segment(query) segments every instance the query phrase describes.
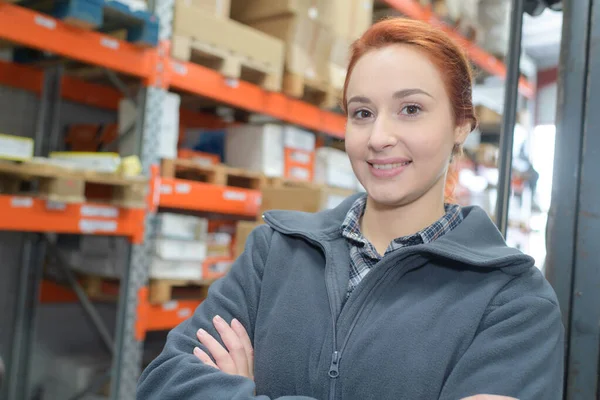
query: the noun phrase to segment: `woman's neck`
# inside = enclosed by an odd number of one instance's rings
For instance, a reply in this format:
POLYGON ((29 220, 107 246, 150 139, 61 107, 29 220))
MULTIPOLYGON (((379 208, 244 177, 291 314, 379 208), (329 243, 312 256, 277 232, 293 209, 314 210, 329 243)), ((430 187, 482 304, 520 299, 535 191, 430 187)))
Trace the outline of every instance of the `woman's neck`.
POLYGON ((366 209, 361 222, 361 229, 363 234, 375 247, 379 253, 383 255, 390 242, 397 238, 402 237, 409 236, 418 232, 431 225, 443 216, 445 212, 443 197, 439 196, 432 196, 433 193, 428 193, 414 202, 398 207, 386 207, 378 204, 370 198, 367 199, 366 209))

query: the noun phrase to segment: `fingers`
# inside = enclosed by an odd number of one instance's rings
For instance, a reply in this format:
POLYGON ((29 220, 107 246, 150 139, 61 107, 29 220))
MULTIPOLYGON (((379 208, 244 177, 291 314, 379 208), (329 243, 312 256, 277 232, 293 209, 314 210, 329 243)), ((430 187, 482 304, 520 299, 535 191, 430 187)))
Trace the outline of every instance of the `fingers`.
POLYGON ((223 342, 229 351, 229 354, 235 365, 237 370, 237 374, 248 377, 250 376, 249 363, 244 345, 241 338, 238 335, 220 316, 216 316, 213 320, 214 326, 220 335, 223 342))
POLYGON ((212 336, 202 329, 197 332, 197 336, 200 342, 207 348, 208 352, 212 355, 216 362, 217 367, 224 372, 231 374, 237 374, 237 368, 235 363, 227 350, 215 339, 212 336))
POLYGON ((233 319, 231 325, 232 328, 238 337, 241 341, 245 351, 246 357, 248 364, 248 368, 251 379, 253 376, 253 367, 254 363, 253 358, 254 350, 251 341, 247 332, 243 325, 236 319, 233 319))
POLYGON ((205 364, 210 366, 216 369, 220 369, 218 367, 206 353, 196 346, 193 351, 193 354, 201 361, 205 364))

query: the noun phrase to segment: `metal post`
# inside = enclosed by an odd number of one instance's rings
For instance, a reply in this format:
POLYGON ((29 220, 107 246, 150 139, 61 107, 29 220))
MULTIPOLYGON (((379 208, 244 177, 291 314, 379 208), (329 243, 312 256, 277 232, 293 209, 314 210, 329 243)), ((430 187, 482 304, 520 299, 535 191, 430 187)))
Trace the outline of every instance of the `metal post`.
MULTIPOLYGON (((121 280, 115 341, 115 350, 113 360, 113 379, 111 385, 111 400, 134 399, 138 380, 141 370, 143 343, 137 340, 134 331, 137 318, 136 309, 138 302, 138 294, 141 287, 147 285, 151 251, 151 241, 153 237, 154 213, 147 212, 145 221, 144 240, 142 244, 131 246, 129 265, 121 280)), ((164 89, 153 87, 146 87, 141 90, 137 106, 141 112, 136 134, 140 146, 139 153, 143 168, 143 173, 149 176, 152 165, 158 165, 159 161, 157 151, 162 119, 162 109, 166 93, 164 89)), ((171 38, 174 4, 174 0, 157 0, 149 2, 149 9, 155 13, 159 19, 159 40, 166 40, 171 38)))
MULTIPOLYGON (((24 239, 21 267, 18 284, 14 321, 14 331, 7 375, 8 379, 6 392, 9 400, 15 400, 28 399, 30 391, 29 378, 32 349, 35 341, 37 305, 43 272, 42 266, 46 248, 44 242, 39 234, 28 234, 24 239)), ((44 156, 57 145, 58 125, 60 110, 60 91, 62 75, 62 67, 50 67, 45 71, 43 87, 37 117, 34 152, 36 156, 44 156)))
MULTIPOLYGON (((600 50, 596 44, 600 41, 600 0, 592 0, 589 15, 589 33, 587 41, 587 81, 585 85, 586 96, 584 109, 583 130, 580 140, 574 140, 580 143, 579 183, 578 200, 574 208, 576 212, 576 223, 573 268, 572 275, 573 279, 568 347, 567 382, 566 393, 568 399, 598 399, 600 395, 600 265, 600 248, 597 241, 600 236, 600 184, 598 180, 600 169, 600 134, 598 130, 600 122, 600 50)), ((570 22, 578 26, 582 21, 575 19, 570 22)), ((576 131, 562 132, 572 136, 576 131)), ((578 1, 578 4, 569 6, 582 8, 578 1)))
MULTIPOLYGON (((578 249, 579 241, 594 240, 588 231, 583 238, 578 237, 581 209, 580 197, 582 193, 581 181, 584 146, 584 123, 587 111, 598 112, 586 107, 586 98, 591 95, 588 88, 589 80, 593 75, 588 75, 590 17, 592 6, 592 0, 563 1, 563 18, 561 51, 559 65, 557 103, 555 150, 552 202, 548 218, 547 243, 547 254, 545 266, 546 276, 557 294, 566 331, 566 371, 567 375, 565 393, 569 399, 593 399, 593 395, 577 397, 572 393, 575 388, 584 389, 583 387, 573 386, 573 379, 580 373, 587 375, 582 366, 575 365, 571 355, 572 333, 575 328, 573 324, 574 291, 576 287, 575 276, 576 264, 584 253, 578 249)), ((598 354, 586 349, 587 357, 595 358, 596 367, 592 368, 590 372, 597 368, 598 354)), ((596 249, 585 256, 597 263, 598 257, 596 249)), ((586 291, 584 300, 591 294, 586 291)), ((587 145, 588 150, 595 150, 587 145)), ((585 323, 581 327, 590 326, 585 323)))
MULTIPOLYGON (((113 360, 113 378, 111 386, 111 400, 134 399, 138 380, 141 371, 143 343, 136 339, 135 326, 137 318, 136 309, 138 302, 138 294, 141 287, 147 285, 149 266, 151 254, 151 241, 153 237, 153 222, 154 214, 149 212, 146 216, 143 244, 131 246, 129 265, 121 278, 116 332, 115 339, 115 350, 113 360)), ((164 102, 165 90, 149 87, 142 89, 141 98, 138 103, 143 111, 143 123, 139 125, 138 133, 142 136, 141 156, 144 173, 149 176, 151 165, 155 165, 159 162, 156 151, 162 116, 161 106, 164 102)))
POLYGON ((496 223, 501 233, 506 237, 508 221, 508 211, 511 188, 511 184, 514 130, 516 121, 516 111, 518 99, 518 86, 520 74, 519 63, 520 65, 522 28, 524 8, 524 0, 512 0, 512 6, 510 22, 510 34, 508 48, 508 59, 503 116, 500 144, 499 173, 496 207, 496 223))
POLYGON ((61 149, 60 148, 59 140, 60 136, 60 116, 61 94, 61 86, 63 70, 63 65, 55 65, 57 66, 48 67, 45 71, 42 91, 36 124, 35 156, 47 156, 50 151, 61 149))
POLYGON ((42 261, 44 257, 44 245, 39 234, 31 234, 25 241, 23 248, 21 270, 20 270, 14 326, 13 342, 7 381, 8 387, 8 400, 28 399, 30 390, 29 383, 29 377, 32 349, 35 339, 35 324, 40 285, 42 278, 42 261))

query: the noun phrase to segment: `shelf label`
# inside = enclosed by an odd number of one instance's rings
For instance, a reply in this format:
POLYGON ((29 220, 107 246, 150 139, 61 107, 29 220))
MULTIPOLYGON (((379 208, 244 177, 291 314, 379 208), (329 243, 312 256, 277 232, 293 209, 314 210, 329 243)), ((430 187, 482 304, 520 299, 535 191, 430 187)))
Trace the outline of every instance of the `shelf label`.
POLYGON ((11 200, 11 206, 15 208, 31 208, 33 205, 33 199, 30 197, 12 197, 11 200))
POLYGON ((235 88, 239 87, 239 79, 233 78, 226 78, 225 81, 226 86, 233 88, 235 88))
POLYGON ((100 44, 105 47, 109 48, 113 50, 118 50, 120 45, 119 46, 119 42, 117 40, 105 37, 101 38, 100 44))
POLYGON ((177 311, 177 313, 178 317, 183 319, 188 317, 191 316, 192 312, 190 308, 183 308, 177 311))
POLYGON ((168 184, 161 184, 160 187, 160 193, 163 194, 171 194, 173 193, 173 189, 172 185, 168 184))
POLYGON ((114 207, 110 207, 92 206, 86 205, 81 207, 80 212, 81 216, 88 217, 95 217, 116 218, 119 216, 119 212, 118 208, 114 207))
POLYGON ((171 65, 174 72, 182 76, 183 76, 187 75, 188 71, 186 66, 183 64, 178 62, 172 61, 171 65))
POLYGON ((178 307, 178 302, 176 301, 170 301, 165 303, 164 303, 162 307, 164 311, 172 311, 177 309, 178 307))
POLYGON ((175 192, 179 194, 189 194, 191 191, 191 187, 189 184, 185 183, 178 183, 175 188, 175 192))
POLYGON ((56 21, 53 19, 40 15, 36 15, 34 19, 34 23, 45 28, 50 29, 52 30, 56 28, 56 21))
POLYGON ((62 211, 66 210, 66 203, 62 202, 54 201, 47 201, 46 204, 46 208, 47 210, 58 211, 62 211))
POLYGON ((247 195, 246 197, 246 193, 237 191, 229 190, 225 190, 223 193, 223 197, 225 200, 240 201, 246 201, 247 195))
POLYGON ((79 229, 84 233, 109 232, 116 232, 118 225, 117 221, 96 220, 86 219, 81 219, 79 222, 79 229))

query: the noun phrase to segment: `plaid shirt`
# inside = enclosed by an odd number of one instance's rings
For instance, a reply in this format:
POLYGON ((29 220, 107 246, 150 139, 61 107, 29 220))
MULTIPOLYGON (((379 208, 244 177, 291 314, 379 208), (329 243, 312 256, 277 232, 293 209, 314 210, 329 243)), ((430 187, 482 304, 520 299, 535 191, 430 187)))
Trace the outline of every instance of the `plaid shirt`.
MULTIPOLYGON (((351 262, 350 271, 350 278, 348 290, 348 296, 367 274, 382 258, 375 248, 362 234, 360 230, 360 220, 364 213, 367 199, 367 196, 361 196, 352 206, 348 212, 342 226, 342 234, 347 240, 349 245, 351 262)), ((463 218, 460 210, 460 206, 457 205, 445 204, 446 214, 433 224, 419 232, 409 236, 394 239, 389 245, 385 252, 384 256, 393 251, 403 247, 420 244, 429 243, 449 232, 461 223, 463 218)))

